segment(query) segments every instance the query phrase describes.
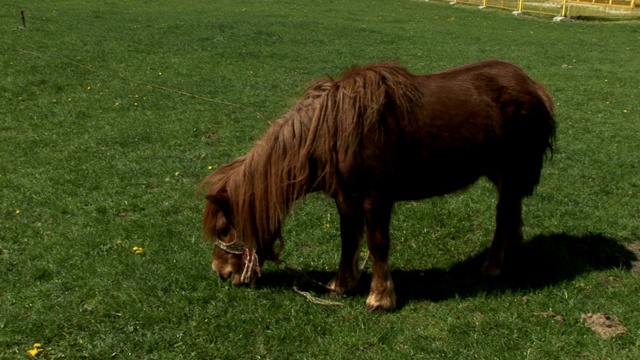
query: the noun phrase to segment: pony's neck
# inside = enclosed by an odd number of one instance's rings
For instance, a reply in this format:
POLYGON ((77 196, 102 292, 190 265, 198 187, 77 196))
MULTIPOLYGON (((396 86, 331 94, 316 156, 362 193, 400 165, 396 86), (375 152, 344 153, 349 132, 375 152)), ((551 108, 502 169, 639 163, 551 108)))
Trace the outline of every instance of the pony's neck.
POLYGON ((310 154, 308 144, 313 142, 309 139, 311 123, 316 112, 317 102, 323 91, 317 87, 307 91, 306 96, 299 100, 294 107, 281 118, 272 124, 265 134, 244 158, 241 167, 237 168, 233 177, 229 179, 228 187, 236 230, 245 243, 255 244, 258 249, 272 249, 274 241, 280 237, 282 224, 294 202, 315 189, 316 179, 314 159, 310 154))

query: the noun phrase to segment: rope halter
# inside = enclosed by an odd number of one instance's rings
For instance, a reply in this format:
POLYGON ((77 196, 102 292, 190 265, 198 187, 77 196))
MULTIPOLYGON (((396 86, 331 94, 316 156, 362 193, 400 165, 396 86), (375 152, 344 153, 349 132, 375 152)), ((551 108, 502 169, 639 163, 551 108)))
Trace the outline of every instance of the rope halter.
POLYGON ((242 255, 243 268, 240 279, 242 283, 252 283, 254 270, 257 274, 259 278, 261 276, 260 272, 261 268, 259 264, 259 259, 254 248, 250 250, 242 241, 236 241, 229 243, 225 243, 216 238, 214 241, 214 245, 226 252, 232 254, 242 255))

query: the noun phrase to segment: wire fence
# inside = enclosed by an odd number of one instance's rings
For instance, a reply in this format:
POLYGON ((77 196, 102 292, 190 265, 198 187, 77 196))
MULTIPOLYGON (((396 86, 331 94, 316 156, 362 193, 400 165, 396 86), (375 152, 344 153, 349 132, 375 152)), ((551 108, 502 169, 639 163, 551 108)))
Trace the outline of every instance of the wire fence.
POLYGON ((453 0, 452 4, 455 3, 462 3, 476 5, 480 7, 488 7, 505 9, 520 13, 535 13, 554 16, 561 18, 585 16, 605 16, 628 17, 640 17, 640 8, 637 8, 639 0, 453 0))

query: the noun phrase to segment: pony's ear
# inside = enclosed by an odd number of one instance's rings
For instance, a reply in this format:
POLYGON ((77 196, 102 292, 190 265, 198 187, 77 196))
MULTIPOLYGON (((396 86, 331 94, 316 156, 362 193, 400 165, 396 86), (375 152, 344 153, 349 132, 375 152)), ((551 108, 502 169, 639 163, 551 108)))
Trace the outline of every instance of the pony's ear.
POLYGON ((229 202, 229 197, 227 192, 225 191, 219 191, 214 194, 210 194, 206 195, 206 199, 211 203, 214 205, 218 205, 229 202))
POLYGON ((225 189, 224 191, 220 191, 214 194, 210 194, 206 196, 207 201, 213 205, 213 206, 218 208, 223 211, 224 216, 228 219, 230 219, 230 202, 228 193, 225 189))

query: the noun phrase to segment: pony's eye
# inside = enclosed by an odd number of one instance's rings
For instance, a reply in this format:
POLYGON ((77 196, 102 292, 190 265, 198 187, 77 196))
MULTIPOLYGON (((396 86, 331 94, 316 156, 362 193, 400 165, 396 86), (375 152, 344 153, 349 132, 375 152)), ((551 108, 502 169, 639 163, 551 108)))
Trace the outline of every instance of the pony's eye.
POLYGON ((230 229, 229 227, 226 227, 222 228, 216 229, 216 236, 219 238, 223 238, 227 236, 228 236, 230 229))

